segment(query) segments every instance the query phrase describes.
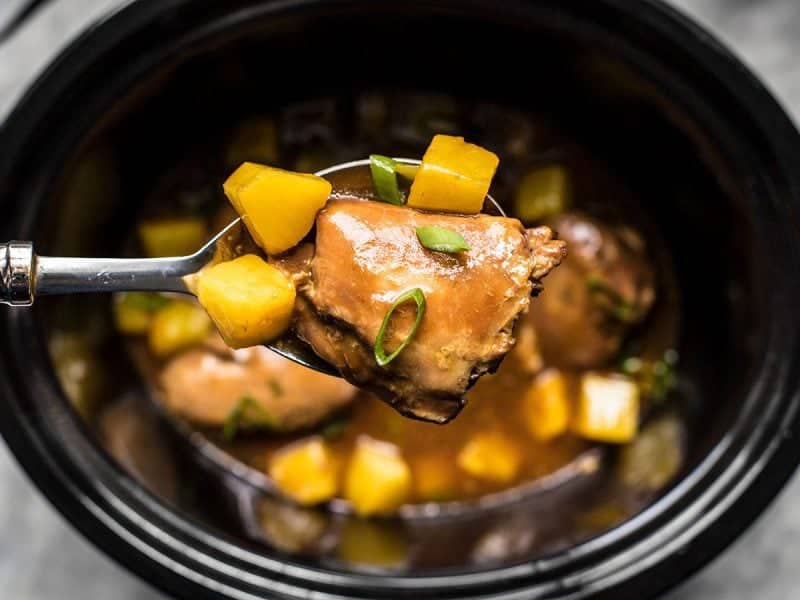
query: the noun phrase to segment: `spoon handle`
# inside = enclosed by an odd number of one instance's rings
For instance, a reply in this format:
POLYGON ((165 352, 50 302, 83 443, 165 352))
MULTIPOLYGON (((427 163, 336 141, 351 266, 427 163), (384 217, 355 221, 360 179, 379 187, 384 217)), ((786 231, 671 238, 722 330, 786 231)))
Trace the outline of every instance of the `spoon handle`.
POLYGON ((32 304, 35 296, 44 295, 128 291, 164 291, 190 293, 183 281, 183 276, 196 272, 201 266, 197 256, 145 259, 93 258, 74 258, 39 256, 35 255, 32 242, 13 241, 0 245, 0 304, 27 306, 32 304))

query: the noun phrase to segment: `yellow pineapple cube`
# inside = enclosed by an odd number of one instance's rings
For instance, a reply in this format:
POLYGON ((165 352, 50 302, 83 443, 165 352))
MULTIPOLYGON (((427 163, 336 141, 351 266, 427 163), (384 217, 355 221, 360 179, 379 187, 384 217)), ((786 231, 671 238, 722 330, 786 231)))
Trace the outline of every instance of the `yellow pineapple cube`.
POLYGON ((637 434, 639 415, 639 389, 633 381, 626 377, 618 375, 604 375, 596 373, 587 373, 581 377, 581 387, 577 410, 571 427, 578 435, 591 440, 610 443, 623 443, 631 441, 637 434))
POLYGON ((224 192, 242 219, 255 242, 269 254, 279 254, 297 245, 310 231, 318 213, 325 205, 332 189, 331 184, 323 178, 308 174, 292 172, 255 163, 245 162, 226 181, 223 186, 224 192))
POLYGON ((493 153, 476 145, 465 142, 463 138, 436 134, 428 147, 412 184, 407 203, 409 207, 433 211, 450 212, 469 214, 480 213, 499 162, 498 157, 493 153))
POLYGON ((167 298, 156 293, 148 292, 123 292, 115 295, 112 306, 115 323, 117 330, 126 335, 143 335, 149 332, 153 316, 156 312, 170 303, 167 298))
POLYGON ((337 472, 336 463, 328 446, 320 437, 316 436, 290 445, 276 453, 269 462, 268 473, 280 490, 300 504, 311 505, 326 501, 334 497, 337 490, 337 472))
POLYGON ((296 294, 293 283, 281 271, 254 254, 249 254, 230 261, 217 264, 202 270, 197 274, 196 285, 198 299, 216 325, 226 343, 233 348, 241 348, 268 342, 280 336, 290 325, 296 294))
POLYGON ((166 357, 203 341, 211 330, 211 322, 203 309, 193 303, 184 301, 173 301, 154 315, 150 327, 148 339, 150 350, 159 357, 166 357))
POLYGON ((569 206, 569 181, 566 169, 560 165, 550 165, 535 169, 527 173, 520 181, 515 198, 515 215, 525 223, 529 224, 562 212, 569 206))
POLYGON ((391 444, 375 440, 366 436, 361 436, 357 441, 355 449, 348 465, 345 480, 345 496, 352 504, 357 514, 364 516, 391 513, 407 500, 411 486, 411 475, 410 470, 397 447, 391 444))
POLYGON ((522 400, 522 416, 523 422, 533 437, 540 441, 548 441, 566 432, 569 426, 570 410, 566 378, 561 372, 555 369, 548 369, 538 375, 527 390, 522 400))
POLYGON ((457 463, 462 470, 474 477, 500 483, 508 483, 516 477, 522 460, 519 448, 505 435, 499 432, 478 433, 462 448, 457 457, 457 463))
POLYGON ((191 255, 200 249, 207 240, 208 234, 205 221, 196 217, 185 217, 146 221, 142 222, 138 229, 139 237, 146 255, 153 258, 191 255))

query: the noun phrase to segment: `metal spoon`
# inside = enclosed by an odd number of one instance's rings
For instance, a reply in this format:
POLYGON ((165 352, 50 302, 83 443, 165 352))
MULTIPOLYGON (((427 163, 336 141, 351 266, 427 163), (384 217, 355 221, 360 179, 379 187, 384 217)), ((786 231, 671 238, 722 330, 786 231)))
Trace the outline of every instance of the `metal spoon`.
MULTIPOLYGON (((215 235, 199 251, 187 256, 159 258, 76 258, 41 256, 36 255, 31 241, 13 241, 0 245, 0 304, 15 306, 31 306, 36 296, 133 291, 154 291, 192 294, 183 277, 196 273, 213 259, 219 240, 241 223, 238 217, 215 235)), ((317 356, 306 343, 294 336, 285 336, 267 346, 282 356, 304 366, 327 374, 340 375, 334 367, 317 356)), ((336 180, 346 173, 360 176, 361 185, 371 185, 369 174, 369 159, 334 165, 315 174, 332 180, 336 191, 336 180)), ((506 216, 494 199, 487 195, 486 208, 495 214, 506 216)), ((406 164, 418 165, 421 161, 412 159, 395 159, 406 164)), ((365 192, 357 185, 350 192, 365 192)))

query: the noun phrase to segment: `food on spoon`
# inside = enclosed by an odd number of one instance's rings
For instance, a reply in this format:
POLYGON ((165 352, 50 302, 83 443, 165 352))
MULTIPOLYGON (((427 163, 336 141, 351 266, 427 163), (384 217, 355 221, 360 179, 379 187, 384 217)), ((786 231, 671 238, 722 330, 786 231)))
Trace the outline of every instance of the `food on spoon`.
POLYGON ((416 228, 417 238, 426 249, 453 254, 471 249, 459 232, 443 227, 435 226, 421 226, 416 228))
POLYGON ((518 316, 527 310, 531 295, 541 289, 540 281, 562 258, 566 249, 545 226, 526 231, 517 220, 504 217, 431 213, 408 208, 414 206, 454 213, 476 213, 481 209, 498 161, 495 155, 458 137, 435 136, 412 183, 408 206, 401 206, 404 197, 397 188, 396 160, 374 154, 369 161, 374 185, 382 202, 371 202, 340 190, 329 202, 331 185, 323 179, 249 163, 242 164, 225 182, 224 190, 257 243, 269 254, 273 265, 284 272, 286 283, 267 271, 270 267, 253 255, 209 267, 197 275, 194 283, 199 299, 233 348, 269 342, 288 329, 294 302, 293 292, 279 293, 293 285, 300 294, 293 320, 294 332, 351 382, 377 392, 401 413, 437 423, 452 419, 464 405, 464 393, 483 374, 493 371, 514 343, 513 326, 518 316), (297 244, 307 235, 316 217, 316 233, 313 244, 297 244), (452 327, 469 314, 470 322, 452 327))
POLYGON ((282 335, 289 326, 295 302, 295 286, 282 272, 255 255, 249 254, 230 261, 213 265, 202 270, 196 276, 197 297, 216 325, 226 343, 233 348, 241 348, 268 342, 282 335))
POLYGON ((370 169, 374 187, 378 197, 382 201, 397 205, 403 205, 405 200, 399 188, 397 178, 397 169, 398 163, 391 158, 380 155, 370 155, 370 169))
POLYGON ((639 419, 639 389, 632 380, 620 375, 604 375, 590 372, 581 376, 580 391, 576 412, 572 426, 575 432, 588 439, 610 443, 623 443, 631 441, 637 434, 639 419))
POLYGON ((267 472, 281 491, 302 505, 312 505, 332 499, 337 492, 337 472, 335 460, 325 441, 318 437, 313 437, 295 443, 280 450, 270 461, 267 472))
POLYGON ((212 323, 204 310, 192 302, 180 300, 174 300, 156 313, 150 326, 148 340, 150 349, 156 356, 164 358, 186 348, 196 344, 205 339, 211 329, 212 323))
POLYGON ((498 157, 491 152, 473 144, 465 142, 464 138, 445 135, 436 135, 431 142, 414 177, 408 199, 408 207, 433 211, 475 214, 481 211, 493 177, 499 163, 498 157))
POLYGON ((325 204, 331 192, 331 184, 323 178, 308 174, 293 172, 248 162, 241 165, 226 181, 223 186, 224 192, 241 217, 253 239, 269 255, 281 253, 297 245, 310 231, 318 212, 325 204))
POLYGON ((206 242, 208 235, 207 226, 204 220, 194 217, 183 217, 146 221, 140 224, 138 230, 140 239, 146 256, 154 258, 190 255, 199 250, 206 242))
POLYGON ((284 432, 307 428, 318 424, 330 415, 348 406, 355 397, 357 390, 342 379, 311 371, 276 354, 262 345, 234 351, 224 344, 217 334, 211 334, 202 344, 172 358, 163 368, 160 375, 163 400, 169 410, 198 425, 219 427, 228 426, 229 438, 235 438, 239 432, 263 429, 284 432), (236 429, 231 433, 232 423, 236 423, 236 429))
POLYGON ((549 228, 525 231, 516 219, 479 215, 468 217, 427 213, 359 199, 332 199, 317 219, 315 247, 301 247, 276 264, 290 273, 299 288, 295 331, 323 358, 335 366, 352 383, 375 391, 403 414, 443 423, 456 415, 464 404, 464 392, 482 375, 493 370, 514 344, 513 327, 518 316, 527 309, 532 293, 540 289, 540 279, 559 263, 564 253, 564 243, 553 239, 549 228), (441 226, 458 233, 471 249, 454 255, 428 250, 418 242, 416 230, 422 226, 441 226), (383 367, 376 358, 376 353, 392 354, 412 340, 383 367), (395 304, 406 294, 414 294, 399 306, 395 304))
POLYGON ((363 436, 358 439, 348 465, 345 477, 345 497, 351 502, 356 513, 363 516, 391 513, 407 500, 411 485, 411 476, 409 468, 396 446, 363 436))
POLYGON ((563 434, 568 430, 570 419, 570 403, 568 393, 568 383, 566 377, 560 371, 550 368, 537 375, 525 393, 522 402, 522 419, 524 424, 533 437, 540 441, 547 441, 563 434))

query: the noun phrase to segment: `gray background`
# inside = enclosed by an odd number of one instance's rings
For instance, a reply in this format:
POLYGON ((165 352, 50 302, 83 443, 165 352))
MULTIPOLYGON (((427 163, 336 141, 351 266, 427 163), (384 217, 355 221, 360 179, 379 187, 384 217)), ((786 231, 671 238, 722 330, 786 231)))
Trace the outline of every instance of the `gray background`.
MULTIPOLYGON (((32 487, 0 441, 0 597, 17 600, 110 599, 156 599, 162 597, 106 558, 70 529, 32 487)), ((771 509, 725 555, 669 596, 668 600, 708 599, 745 600, 783 600, 800 597, 800 478, 795 478, 771 509)), ((763 78, 796 119, 800 118, 800 0, 675 0, 675 4, 687 11, 725 40, 763 78)), ((120 0, 57 0, 43 10, 13 39, 0 49, 0 121, 23 89, 66 42, 114 6, 121 4, 120 0)), ((20 0, 0 0, 0 21, 18 5, 20 0)))

